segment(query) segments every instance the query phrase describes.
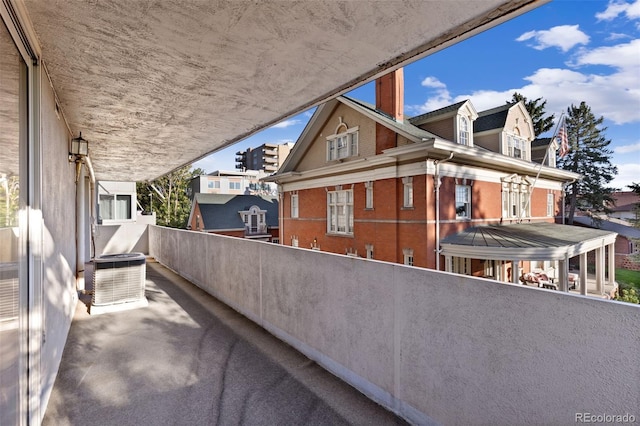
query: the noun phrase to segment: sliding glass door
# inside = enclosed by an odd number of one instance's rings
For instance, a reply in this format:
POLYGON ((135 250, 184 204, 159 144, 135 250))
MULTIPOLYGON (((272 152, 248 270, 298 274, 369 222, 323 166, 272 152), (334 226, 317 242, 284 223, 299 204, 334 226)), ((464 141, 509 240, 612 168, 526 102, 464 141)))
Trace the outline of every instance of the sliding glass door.
POLYGON ((25 393, 27 364, 28 306, 26 250, 27 220, 24 188, 26 172, 25 168, 27 151, 25 145, 28 140, 27 67, 9 32, 2 19, 0 19, 0 425, 17 425, 24 421, 24 398, 20 397, 25 393))

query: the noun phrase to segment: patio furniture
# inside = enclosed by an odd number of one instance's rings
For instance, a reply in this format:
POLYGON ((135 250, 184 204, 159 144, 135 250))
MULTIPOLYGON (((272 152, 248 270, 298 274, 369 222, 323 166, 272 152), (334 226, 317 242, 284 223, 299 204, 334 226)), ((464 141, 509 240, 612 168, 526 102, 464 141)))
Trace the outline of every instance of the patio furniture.
POLYGON ((529 272, 524 274, 519 278, 522 283, 526 285, 532 284, 542 288, 543 287, 550 288, 546 286, 555 286, 546 274, 542 272, 529 272))

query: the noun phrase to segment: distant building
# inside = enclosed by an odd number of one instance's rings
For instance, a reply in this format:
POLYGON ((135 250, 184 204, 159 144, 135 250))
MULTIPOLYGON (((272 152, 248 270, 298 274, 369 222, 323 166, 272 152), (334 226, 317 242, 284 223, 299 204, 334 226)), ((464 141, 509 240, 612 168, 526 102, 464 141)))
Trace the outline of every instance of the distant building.
POLYGON ((250 148, 245 151, 240 151, 236 153, 236 168, 240 170, 261 170, 268 174, 275 173, 285 160, 294 144, 293 143, 277 144, 266 143, 256 148, 250 148))
POLYGON ((279 239, 278 214, 278 201, 276 197, 251 195, 205 194, 200 193, 195 196, 188 223, 191 230, 218 234, 242 238, 255 239, 277 243, 279 239))
POLYGON ((640 196, 634 192, 630 191, 620 191, 612 193, 612 198, 614 199, 615 205, 609 207, 612 211, 609 216, 614 218, 623 219, 629 221, 639 220, 640 208, 640 196))
POLYGON ((132 223, 136 222, 136 204, 137 200, 136 191, 136 182, 99 181, 97 184, 98 194, 98 224, 113 224, 132 223))
POLYGON ((275 196, 277 193, 277 186, 275 183, 261 182, 261 179, 267 175, 262 171, 250 170, 247 171, 215 171, 209 174, 196 177, 191 180, 190 187, 190 198, 193 199, 197 193, 210 194, 254 195, 260 195, 275 196))
POLYGON ((590 216, 576 216, 573 218, 574 224, 581 226, 613 232, 617 233, 615 248, 615 266, 621 268, 640 271, 640 263, 636 260, 640 252, 640 244, 637 243, 640 241, 640 229, 628 225, 624 225, 622 221, 610 220, 593 218, 590 216))

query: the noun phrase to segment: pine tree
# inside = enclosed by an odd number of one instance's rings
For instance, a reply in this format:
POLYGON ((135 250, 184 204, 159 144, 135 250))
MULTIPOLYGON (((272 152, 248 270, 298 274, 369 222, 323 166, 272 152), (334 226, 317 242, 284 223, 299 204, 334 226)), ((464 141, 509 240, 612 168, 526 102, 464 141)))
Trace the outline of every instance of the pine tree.
POLYGON ((158 225, 178 228, 182 228, 186 227, 191 208, 191 202, 188 191, 190 187, 190 183, 193 178, 204 174, 203 169, 197 169, 191 170, 191 166, 185 166, 150 182, 137 182, 137 194, 138 202, 145 211, 150 212, 152 211, 156 213, 156 221, 158 225))
POLYGON ((514 92, 511 101, 507 101, 507 103, 516 103, 523 100, 524 105, 532 120, 535 136, 536 137, 552 128, 554 124, 554 120, 555 116, 553 114, 549 116, 545 117, 545 113, 546 99, 544 102, 541 97, 534 100, 529 100, 524 96, 518 92, 514 92))
POLYGON ((613 199, 611 195, 614 189, 607 186, 617 174, 617 167, 611 164, 612 151, 606 147, 610 146, 611 140, 605 138, 604 133, 607 127, 601 127, 604 117, 596 118, 588 105, 584 101, 577 107, 572 104, 567 110, 566 127, 570 151, 566 156, 558 161, 558 166, 563 169, 581 174, 583 177, 570 185, 567 199, 569 207, 568 216, 568 224, 573 224, 573 220, 576 210, 585 211, 608 212, 607 205, 613 205, 613 199))

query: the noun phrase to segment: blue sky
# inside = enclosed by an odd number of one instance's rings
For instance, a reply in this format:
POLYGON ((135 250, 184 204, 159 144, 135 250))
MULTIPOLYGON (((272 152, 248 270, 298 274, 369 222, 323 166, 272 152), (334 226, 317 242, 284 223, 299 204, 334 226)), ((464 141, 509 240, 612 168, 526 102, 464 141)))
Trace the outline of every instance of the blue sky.
MULTIPOLYGON (((547 102, 545 111, 558 117, 570 106, 585 101, 596 117, 604 117, 605 137, 611 140, 612 163, 618 167, 619 175, 610 185, 624 190, 632 182, 640 183, 640 0, 613 1, 601 0, 555 0, 525 14, 405 67, 405 115, 409 117, 433 110, 469 98, 479 112, 503 104, 517 91, 529 99, 544 98, 547 102)), ((235 169, 235 152, 266 143, 295 142, 312 114, 308 111, 280 123, 230 147, 213 154, 193 164, 208 172, 235 169)), ((375 104, 374 86, 369 82, 346 95, 375 104)))

